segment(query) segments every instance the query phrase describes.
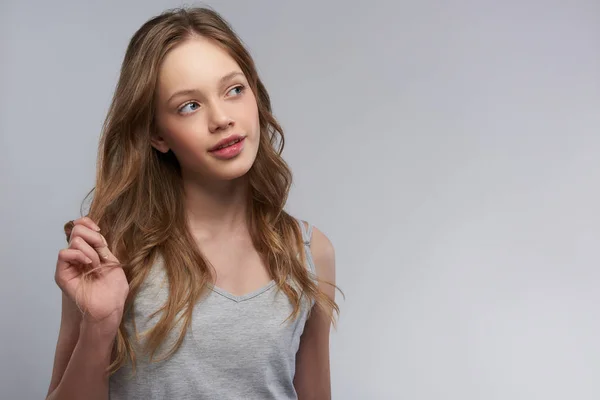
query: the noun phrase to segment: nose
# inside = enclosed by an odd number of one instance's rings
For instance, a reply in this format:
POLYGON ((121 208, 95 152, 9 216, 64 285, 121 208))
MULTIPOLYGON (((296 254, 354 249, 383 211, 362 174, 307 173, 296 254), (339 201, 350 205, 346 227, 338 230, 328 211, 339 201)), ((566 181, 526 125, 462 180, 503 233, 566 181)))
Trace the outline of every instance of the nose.
POLYGON ((226 110, 222 105, 218 104, 214 104, 209 108, 211 109, 210 113, 209 128, 210 132, 215 133, 226 129, 234 125, 234 121, 228 114, 226 110))

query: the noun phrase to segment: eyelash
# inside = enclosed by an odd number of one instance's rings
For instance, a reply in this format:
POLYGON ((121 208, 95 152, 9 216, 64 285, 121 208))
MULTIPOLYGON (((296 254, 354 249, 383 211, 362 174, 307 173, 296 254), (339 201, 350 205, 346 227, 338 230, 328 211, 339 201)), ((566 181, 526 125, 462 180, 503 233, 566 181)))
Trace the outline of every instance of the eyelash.
MULTIPOLYGON (((227 93, 228 93, 235 89, 239 88, 240 89, 240 93, 235 97, 242 95, 244 92, 246 88, 244 85, 240 84, 231 88, 227 93)), ((178 112, 181 114, 191 114, 189 113, 182 113, 183 108, 184 108, 189 105, 194 103, 198 103, 195 101, 190 101, 186 103, 185 103, 180 107, 178 108, 178 112)))

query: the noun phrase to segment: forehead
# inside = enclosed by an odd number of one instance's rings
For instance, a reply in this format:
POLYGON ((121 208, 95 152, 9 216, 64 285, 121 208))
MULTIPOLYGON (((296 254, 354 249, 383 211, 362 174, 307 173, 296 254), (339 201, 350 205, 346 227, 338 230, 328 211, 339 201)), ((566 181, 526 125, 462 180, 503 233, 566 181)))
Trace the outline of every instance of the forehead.
POLYGON ((159 68, 158 85, 159 92, 165 95, 169 92, 182 89, 195 88, 208 90, 213 88, 223 76, 233 71, 242 71, 234 59, 223 49, 210 40, 202 37, 193 37, 180 44, 168 52, 159 68))

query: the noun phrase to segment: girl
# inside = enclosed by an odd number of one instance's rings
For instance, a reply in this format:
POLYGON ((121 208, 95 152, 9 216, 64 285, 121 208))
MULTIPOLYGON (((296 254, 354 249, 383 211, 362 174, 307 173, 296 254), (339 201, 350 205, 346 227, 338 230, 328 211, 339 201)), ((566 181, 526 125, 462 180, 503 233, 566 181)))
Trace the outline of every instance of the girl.
POLYGON ((130 40, 101 138, 94 196, 88 215, 65 225, 69 246, 59 252, 55 278, 63 293, 62 317, 48 399, 330 399, 329 332, 336 315, 334 250, 328 238, 317 229, 283 211, 291 183, 291 172, 281 156, 284 133, 272 114, 269 95, 258 76, 252 58, 227 23, 214 11, 204 8, 170 10, 146 22, 130 40))

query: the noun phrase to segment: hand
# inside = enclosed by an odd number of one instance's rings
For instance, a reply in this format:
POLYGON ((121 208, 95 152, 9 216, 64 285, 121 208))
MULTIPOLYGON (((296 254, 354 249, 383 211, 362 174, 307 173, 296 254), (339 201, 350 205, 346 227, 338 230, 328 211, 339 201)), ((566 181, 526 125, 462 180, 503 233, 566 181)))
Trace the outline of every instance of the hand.
POLYGON ((86 216, 73 222, 72 228, 69 233, 68 226, 65 230, 69 237, 69 244, 68 248, 60 250, 56 266, 55 281, 61 289, 79 308, 83 314, 83 321, 94 324, 102 324, 116 330, 121 321, 124 306, 129 290, 129 286, 123 270, 118 260, 108 248, 105 238, 99 233, 99 229, 95 223, 86 216))

